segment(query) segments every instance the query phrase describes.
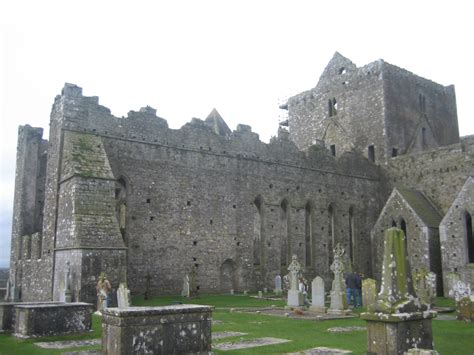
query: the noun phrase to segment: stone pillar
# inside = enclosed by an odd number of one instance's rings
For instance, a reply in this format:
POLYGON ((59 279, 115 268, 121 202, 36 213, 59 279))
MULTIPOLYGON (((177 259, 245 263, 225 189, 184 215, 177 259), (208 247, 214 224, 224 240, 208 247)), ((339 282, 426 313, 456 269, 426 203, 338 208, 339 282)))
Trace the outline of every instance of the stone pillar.
POLYGON ((172 305, 174 306, 155 307, 107 308, 103 310, 102 327, 102 354, 112 355, 141 353, 164 354, 207 353, 211 351, 211 335, 212 307, 197 305, 172 305))
POLYGON ((410 277, 410 268, 406 256, 404 231, 396 228, 390 228, 385 233, 383 266, 382 273, 381 290, 374 305, 370 306, 367 313, 362 313, 361 318, 367 320, 368 336, 368 354, 401 354, 413 348, 433 349, 433 341, 431 320, 437 313, 428 311, 426 305, 421 304, 419 300, 414 294, 412 281, 410 277))

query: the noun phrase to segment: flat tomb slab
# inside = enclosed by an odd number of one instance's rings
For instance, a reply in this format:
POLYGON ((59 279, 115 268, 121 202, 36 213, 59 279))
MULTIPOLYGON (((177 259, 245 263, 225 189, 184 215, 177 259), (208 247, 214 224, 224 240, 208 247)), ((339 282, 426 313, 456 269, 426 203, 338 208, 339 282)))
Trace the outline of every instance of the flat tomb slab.
POLYGON ((31 305, 54 304, 61 304, 61 302, 0 302, 0 332, 9 332, 14 330, 15 314, 14 307, 20 305, 31 305))
POLYGON ((103 352, 110 355, 144 353, 157 354, 198 353, 211 351, 211 339, 212 307, 208 306, 180 304, 162 307, 139 307, 117 308, 105 308, 102 313, 102 346, 103 352))
POLYGON ((243 340, 239 342, 230 342, 213 345, 213 348, 224 351, 234 350, 248 348, 271 345, 279 344, 289 342, 292 340, 283 339, 268 337, 263 337, 265 338, 260 338, 247 340, 243 340))
POLYGON ((214 332, 212 335, 212 340, 216 340, 229 337, 242 336, 247 335, 247 333, 238 332, 228 331, 224 331, 222 332, 214 332))
POLYGON ((92 346, 99 345, 101 344, 101 340, 100 338, 98 339, 76 340, 59 341, 47 342, 38 342, 33 344, 41 348, 50 349, 65 349, 77 347, 88 346, 92 346))
POLYGON ((65 334, 86 332, 91 330, 92 322, 92 315, 94 308, 94 304, 84 303, 62 303, 58 304, 53 304, 19 305, 15 306, 15 329, 14 336, 20 338, 27 338, 41 336, 61 335, 65 334))
POLYGON ((311 349, 305 350, 299 352, 287 354, 290 355, 331 355, 348 354, 352 354, 352 351, 334 348, 322 347, 316 347, 311 349))

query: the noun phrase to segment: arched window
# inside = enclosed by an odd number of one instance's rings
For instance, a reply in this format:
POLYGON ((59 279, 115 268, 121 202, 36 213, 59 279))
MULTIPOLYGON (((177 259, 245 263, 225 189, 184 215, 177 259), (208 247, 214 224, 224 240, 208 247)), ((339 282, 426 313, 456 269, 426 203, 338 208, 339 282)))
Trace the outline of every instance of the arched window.
POLYGON ((333 261, 333 248, 335 244, 334 225, 334 208, 332 204, 331 203, 328 207, 328 244, 327 242, 328 250, 329 260, 329 265, 331 265, 333 261))
POLYGON ((258 196, 254 201, 255 209, 254 228, 253 251, 253 259, 254 265, 261 265, 263 258, 263 249, 265 233, 264 226, 263 200, 261 196, 258 196))
POLYGON ((288 200, 284 199, 281 203, 280 208, 281 206, 281 232, 282 230, 281 239, 281 251, 280 253, 281 265, 285 266, 288 265, 291 258, 292 251, 291 250, 291 241, 290 232, 291 228, 290 221, 290 213, 288 200))
POLYGON ((468 263, 474 263, 474 240, 473 231, 472 218, 471 214, 467 211, 465 211, 464 214, 464 227, 467 244, 468 254, 468 263))
POLYGON ((349 226, 349 254, 350 260, 353 265, 354 262, 354 251, 355 247, 354 232, 354 216, 353 207, 351 206, 348 213, 349 215, 348 228, 349 226))
POLYGON ((408 238, 407 229, 407 225, 404 219, 402 217, 400 220, 400 228, 403 232, 405 236, 404 245, 405 243, 405 252, 407 256, 409 255, 408 250, 408 238))
POLYGON ((122 177, 116 181, 115 186, 116 211, 117 220, 119 225, 120 231, 125 242, 126 239, 126 230, 127 208, 127 184, 124 178, 122 177))
POLYGON ((305 207, 305 263, 307 267, 314 266, 314 262, 313 258, 314 252, 314 243, 313 228, 312 221, 313 213, 313 209, 310 202, 308 202, 305 207))

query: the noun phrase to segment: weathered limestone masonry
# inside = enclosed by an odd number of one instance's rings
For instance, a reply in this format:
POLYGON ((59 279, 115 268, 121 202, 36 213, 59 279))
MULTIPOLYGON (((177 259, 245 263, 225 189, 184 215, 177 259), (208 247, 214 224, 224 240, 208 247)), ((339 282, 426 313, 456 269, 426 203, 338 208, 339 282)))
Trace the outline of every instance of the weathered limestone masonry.
POLYGON ((383 162, 396 155, 422 151, 431 148, 459 142, 455 95, 453 86, 444 87, 431 81, 417 76, 405 70, 380 60, 359 68, 348 59, 336 52, 322 74, 315 88, 292 97, 282 108, 288 109, 290 136, 300 149, 305 149, 314 144, 323 144, 337 156, 342 152, 355 150, 361 152, 372 161, 383 162))
POLYGON ((215 112, 205 121, 195 119, 178 130, 168 129, 166 121, 156 116, 154 110, 148 107, 136 112, 130 112, 127 118, 116 118, 93 97, 84 97, 79 87, 67 84, 53 106, 46 185, 46 215, 43 233, 43 254, 54 255, 54 271, 42 278, 40 289, 58 299, 64 277, 66 259, 70 261, 72 285, 72 300, 94 302, 96 277, 104 270, 115 287, 128 276, 128 284, 133 293, 144 292, 147 274, 151 275, 151 291, 165 293, 179 293, 183 276, 194 264, 198 271, 198 285, 203 292, 271 288, 274 275, 286 269, 290 255, 295 254, 304 261, 309 277, 319 274, 329 279, 332 244, 340 242, 352 251, 352 256, 359 269, 368 272, 368 236, 365 232, 374 222, 381 205, 380 199, 366 197, 379 195, 380 173, 377 167, 357 154, 348 153, 335 160, 325 149, 314 147, 305 153, 299 151, 283 132, 269 144, 262 143, 249 127, 240 125, 233 133, 215 128, 227 125, 215 112))
MULTIPOLYGON (((197 270, 196 283, 199 292, 226 292, 272 288, 275 274, 285 275, 293 253, 301 262, 308 280, 320 275, 329 285, 333 246, 340 242, 353 268, 370 276, 375 268, 370 233, 393 187, 416 191, 442 218, 473 170, 474 138, 459 140, 454 89, 436 84, 382 61, 359 68, 337 52, 324 71, 316 88, 291 98, 283 108, 288 109, 288 131, 282 126, 269 144, 262 143, 249 126, 240 125, 232 132, 215 109, 205 120, 195 118, 179 129, 173 129, 149 107, 129 112, 127 117, 114 117, 108 108, 99 105, 97 97, 86 97, 79 86, 67 83, 54 103, 51 114, 49 143, 42 139, 42 129, 22 126, 19 131, 11 263, 12 279, 22 301, 59 300, 65 286, 66 261, 70 261, 71 301, 94 302, 97 277, 104 270, 115 290, 121 282, 126 282, 132 293, 143 293, 148 283, 150 293, 179 293, 184 275, 193 267, 197 270)), ((420 235, 420 248, 437 246, 433 225, 426 225, 431 233, 420 235)), ((430 270, 439 270, 439 258, 429 251, 430 270)), ((408 233, 422 212, 418 211, 406 219, 408 233)), ((400 221, 400 215, 387 215, 379 229, 380 233, 388 227, 384 221, 400 221)), ((382 238, 373 234, 374 246, 382 238)), ((412 207, 405 203, 405 213, 412 207)))
POLYGON ((155 307, 106 308, 103 313, 102 354, 115 355, 139 353, 150 354, 202 354, 211 352, 211 337, 212 307, 197 305, 174 305, 176 306, 155 307))

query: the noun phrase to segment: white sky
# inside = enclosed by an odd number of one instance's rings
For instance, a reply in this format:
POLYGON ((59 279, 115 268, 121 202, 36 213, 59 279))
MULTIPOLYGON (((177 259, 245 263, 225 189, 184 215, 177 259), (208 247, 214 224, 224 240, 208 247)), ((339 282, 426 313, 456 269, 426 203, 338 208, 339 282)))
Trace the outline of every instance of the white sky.
POLYGON ((50 109, 54 99, 66 81, 83 87, 85 95, 95 96, 117 116, 126 115, 128 111, 149 105, 157 109, 157 114, 167 120, 171 128, 179 128, 193 117, 205 118, 215 106, 232 130, 239 123, 250 124, 265 142, 275 133, 282 114, 278 107, 288 97, 315 86, 320 74, 336 50, 360 66, 380 58, 444 85, 454 84, 456 88, 459 121, 461 135, 474 134, 474 110, 469 103, 474 75, 471 66, 474 61, 473 35, 474 28, 470 1, 461 0, 441 1, 315 1, 243 1, 99 1, 1 0, 0 5, 0 72, 1 164, 0 187, 0 267, 7 265, 9 253, 17 131, 18 124, 44 127, 47 138, 50 109))

